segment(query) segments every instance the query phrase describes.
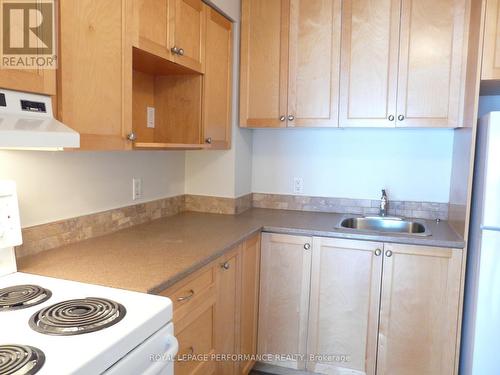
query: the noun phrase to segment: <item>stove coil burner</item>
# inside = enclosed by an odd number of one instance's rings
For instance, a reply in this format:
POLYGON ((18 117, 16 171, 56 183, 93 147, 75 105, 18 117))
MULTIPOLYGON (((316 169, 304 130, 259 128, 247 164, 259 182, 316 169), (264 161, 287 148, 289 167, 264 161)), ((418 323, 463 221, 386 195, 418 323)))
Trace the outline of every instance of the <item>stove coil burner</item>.
POLYGON ((45 361, 45 356, 43 352, 35 347, 20 345, 0 345, 0 374, 5 375, 32 375, 37 373, 43 365, 45 361))
POLYGON ((126 310, 124 306, 111 300, 101 298, 89 297, 84 299, 77 299, 64 301, 44 308, 33 315, 29 320, 29 324, 32 329, 43 334, 65 336, 69 336, 94 332, 111 326, 121 321, 126 314, 126 310))
POLYGON ((43 303, 51 297, 52 293, 48 290, 36 285, 19 285, 0 289, 0 311, 9 311, 27 308, 43 303))

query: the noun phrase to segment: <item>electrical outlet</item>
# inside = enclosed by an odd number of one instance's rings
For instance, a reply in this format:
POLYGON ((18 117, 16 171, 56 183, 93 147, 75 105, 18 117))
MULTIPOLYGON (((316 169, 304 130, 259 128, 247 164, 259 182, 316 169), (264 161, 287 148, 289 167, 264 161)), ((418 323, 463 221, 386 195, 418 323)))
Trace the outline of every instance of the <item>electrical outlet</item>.
POLYGON ((293 184, 293 190, 294 194, 303 194, 304 192, 304 183, 303 178, 299 177, 294 177, 293 184))
POLYGON ((133 178, 133 199, 134 201, 142 198, 143 194, 142 189, 142 179, 140 178, 133 178))
POLYGON ((147 107, 147 128, 155 128, 155 108, 153 107, 147 107))

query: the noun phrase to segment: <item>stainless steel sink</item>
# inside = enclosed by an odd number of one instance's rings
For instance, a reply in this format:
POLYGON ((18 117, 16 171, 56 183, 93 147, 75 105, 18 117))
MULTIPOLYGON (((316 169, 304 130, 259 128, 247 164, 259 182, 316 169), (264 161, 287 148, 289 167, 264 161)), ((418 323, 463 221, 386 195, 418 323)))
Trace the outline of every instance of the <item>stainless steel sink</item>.
POLYGON ((428 230, 423 222, 406 220, 402 218, 394 217, 384 217, 375 216, 371 217, 353 217, 343 218, 340 222, 339 228, 350 229, 361 231, 406 234, 422 236, 430 236, 432 233, 428 230))

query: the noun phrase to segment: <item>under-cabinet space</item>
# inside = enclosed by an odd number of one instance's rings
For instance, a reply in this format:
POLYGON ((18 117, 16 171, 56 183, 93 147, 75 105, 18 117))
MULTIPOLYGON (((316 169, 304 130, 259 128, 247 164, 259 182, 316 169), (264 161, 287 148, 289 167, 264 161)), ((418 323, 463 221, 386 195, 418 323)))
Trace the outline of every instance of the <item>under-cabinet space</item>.
POLYGON ((157 76, 134 70, 133 77, 133 108, 132 112, 134 148, 159 149, 177 148, 182 149, 197 149, 206 147, 202 143, 202 132, 201 128, 202 120, 202 101, 203 79, 202 75, 179 75, 157 76))

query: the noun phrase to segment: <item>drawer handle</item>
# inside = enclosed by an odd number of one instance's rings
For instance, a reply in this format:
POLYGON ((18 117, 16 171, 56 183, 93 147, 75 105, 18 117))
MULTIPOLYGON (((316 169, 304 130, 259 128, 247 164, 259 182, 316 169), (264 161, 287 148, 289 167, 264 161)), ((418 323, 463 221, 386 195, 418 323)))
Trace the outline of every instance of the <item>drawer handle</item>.
POLYGON ((194 296, 195 292, 194 290, 190 290, 188 295, 179 297, 177 299, 178 302, 183 302, 189 300, 194 296))

